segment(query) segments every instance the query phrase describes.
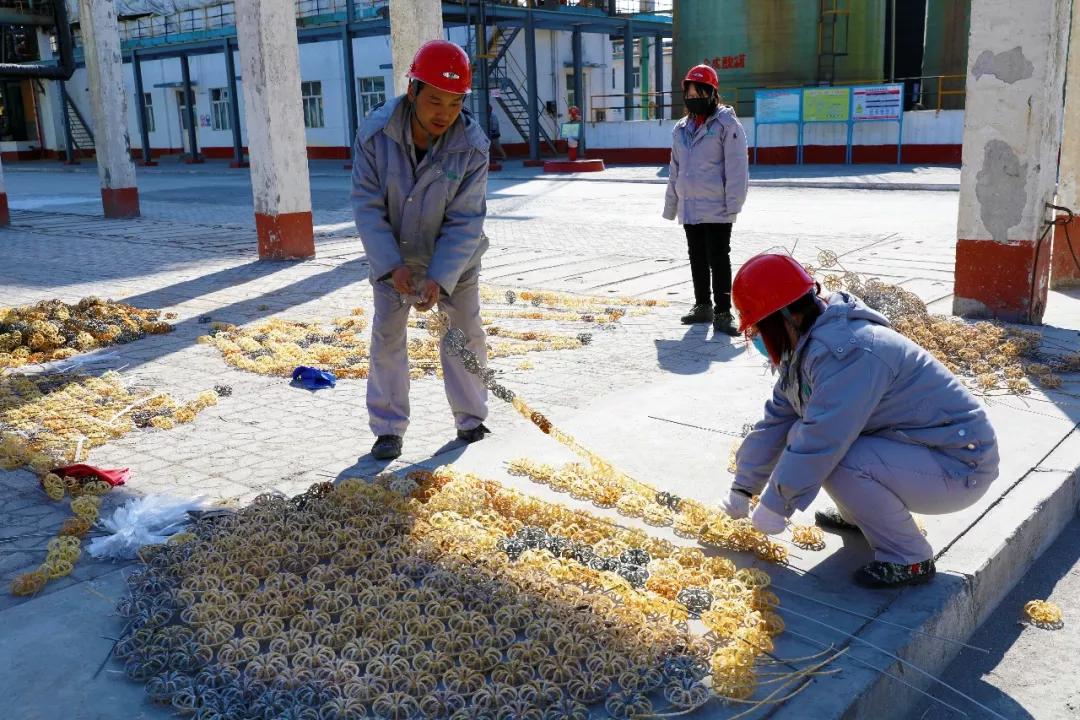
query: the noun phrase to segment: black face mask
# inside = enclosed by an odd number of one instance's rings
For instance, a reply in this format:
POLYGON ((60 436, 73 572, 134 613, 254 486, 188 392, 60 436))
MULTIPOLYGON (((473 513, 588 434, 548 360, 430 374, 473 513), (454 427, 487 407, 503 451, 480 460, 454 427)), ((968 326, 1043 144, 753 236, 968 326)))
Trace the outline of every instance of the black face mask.
POLYGON ((685 103, 690 113, 697 115, 706 115, 710 114, 714 107, 714 101, 710 98, 699 98, 686 98, 685 103))

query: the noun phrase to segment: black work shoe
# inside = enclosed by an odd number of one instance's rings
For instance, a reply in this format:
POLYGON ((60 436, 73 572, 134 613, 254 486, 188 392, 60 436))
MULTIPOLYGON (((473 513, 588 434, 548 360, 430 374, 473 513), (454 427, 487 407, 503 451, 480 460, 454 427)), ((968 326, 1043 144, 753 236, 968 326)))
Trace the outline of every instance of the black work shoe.
POLYGON ((735 325, 733 317, 729 311, 714 311, 714 315, 712 321, 714 332, 721 333, 731 336, 737 336, 739 333, 737 326, 735 325))
POLYGON ((488 435, 491 431, 482 424, 468 430, 460 429, 457 430, 457 439, 467 443, 471 443, 482 440, 487 433, 488 435))
POLYGON ((681 320, 682 324, 708 323, 712 321, 714 316, 712 307, 708 304, 696 304, 687 315, 682 316, 681 320))
POLYGON ((912 585, 924 584, 931 581, 936 572, 935 565, 932 558, 918 563, 904 564, 876 561, 867 564, 854 573, 854 581, 861 586, 872 588, 890 588, 912 585))
POLYGON ((379 435, 371 450, 371 455, 375 458, 381 460, 390 460, 395 459, 402 454, 403 438, 399 435, 379 435))
POLYGON ((825 528, 844 531, 859 530, 858 526, 845 520, 836 507, 829 507, 815 511, 815 524, 820 527, 825 528))

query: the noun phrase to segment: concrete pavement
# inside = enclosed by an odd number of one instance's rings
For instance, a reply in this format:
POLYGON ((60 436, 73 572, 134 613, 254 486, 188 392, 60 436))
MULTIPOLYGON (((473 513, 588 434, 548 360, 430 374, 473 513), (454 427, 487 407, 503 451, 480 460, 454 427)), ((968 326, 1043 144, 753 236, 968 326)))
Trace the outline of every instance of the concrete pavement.
MULTIPOLYGON (((217 351, 194 342, 206 329, 199 316, 245 325, 263 318, 327 319, 371 303, 364 259, 348 219, 347 192, 340 177, 313 178, 318 258, 304 263, 257 263, 246 177, 139 171, 145 217, 127 222, 98 219, 96 178, 82 173, 23 172, 8 169, 14 227, 1 232, 6 268, 0 286, 0 305, 97 294, 178 313, 175 333, 118 347, 93 368, 121 367, 128 381, 186 395, 226 382, 234 393, 190 425, 166 432, 137 432, 94 451, 91 462, 134 470, 124 493, 202 494, 239 503, 269 489, 295 494, 315 481, 374 473, 385 466, 364 455, 369 445, 361 381, 341 381, 336 390, 307 394, 279 379, 242 373, 223 364, 217 351)), ((681 229, 659 218, 660 189, 649 183, 493 177, 489 194, 491 250, 485 260, 484 281, 499 286, 666 299, 673 303, 595 333, 593 343, 580 351, 533 354, 528 372, 513 358, 493 363, 507 384, 590 447, 637 477, 681 495, 712 501, 726 489, 730 435, 755 419, 773 380, 740 344, 676 320, 691 297, 681 229)), ((791 568, 771 568, 791 634, 780 637, 776 654, 789 659, 819 651, 814 642, 850 647, 838 674, 814 679, 796 699, 768 713, 783 718, 906 717, 924 698, 866 663, 917 685, 919 673, 800 614, 844 630, 936 673, 946 666, 956 646, 811 602, 791 592, 930 633, 962 640, 990 614, 1012 583, 1075 515, 1078 494, 1074 470, 1080 462, 1078 379, 1070 376, 1060 390, 986 399, 1002 440, 1003 476, 978 506, 951 516, 924 519, 942 572, 933 586, 901 592, 859 592, 848 583, 848 573, 866 559, 866 547, 858 537, 829 535, 824 552, 795 550, 791 568)), ((957 201, 952 193, 765 187, 754 190, 734 234, 733 260, 779 245, 812 263, 821 248, 836 251, 845 268, 901 283, 943 312, 949 305, 957 201)), ((83 558, 72 577, 51 583, 31 601, 0 594, 5 640, 0 655, 0 697, 8 698, 15 718, 166 717, 110 664, 93 677, 122 623, 107 612, 121 591, 123 568, 83 558)), ((453 463, 537 495, 580 507, 579 502, 505 473, 505 462, 522 454, 547 463, 568 459, 565 451, 495 400, 491 422, 495 434, 477 446, 458 447, 439 381, 419 380, 412 387, 414 417, 402 459, 390 468, 453 463)), ((7 536, 48 530, 64 516, 39 493, 29 472, 0 473, 5 496, 0 512, 7 536)), ((1080 300, 1053 293, 1047 317, 1049 343, 1077 349, 1080 300)), ((43 543, 28 539, 0 560, 5 579, 41 561, 43 543)), ((737 710, 715 704, 696 716, 726 718, 737 710)), ((940 687, 932 694, 976 716, 980 715, 940 687)), ((639 522, 586 506, 629 526, 639 522)), ((545 328, 576 333, 576 324, 545 328)), ((668 530, 649 530, 681 544, 668 530)))

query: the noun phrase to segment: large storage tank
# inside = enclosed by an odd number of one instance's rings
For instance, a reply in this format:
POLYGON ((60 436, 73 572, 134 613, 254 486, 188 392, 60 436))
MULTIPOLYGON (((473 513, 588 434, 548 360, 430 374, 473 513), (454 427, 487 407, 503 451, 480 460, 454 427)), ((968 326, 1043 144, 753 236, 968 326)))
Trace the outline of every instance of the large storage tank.
MULTIPOLYGON (((674 71, 676 79, 683 77, 688 68, 707 61, 717 68, 722 91, 730 103, 738 99, 740 114, 752 114, 753 88, 869 81, 881 81, 884 74, 885 0, 680 0, 674 4, 674 71)), ((677 81, 673 88, 677 94, 681 86, 677 81)), ((676 106, 682 101, 677 95, 676 106)))
POLYGON ((922 73, 924 77, 921 95, 923 107, 930 109, 954 109, 963 108, 963 93, 967 66, 970 25, 971 0, 927 0, 925 32, 922 73), (939 88, 943 90, 939 104, 939 88))

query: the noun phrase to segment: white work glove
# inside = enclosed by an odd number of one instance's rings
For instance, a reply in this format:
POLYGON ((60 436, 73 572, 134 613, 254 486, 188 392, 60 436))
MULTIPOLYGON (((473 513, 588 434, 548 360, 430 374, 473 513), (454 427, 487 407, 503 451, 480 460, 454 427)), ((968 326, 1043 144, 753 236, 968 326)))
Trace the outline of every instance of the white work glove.
POLYGON ((744 494, 732 489, 727 497, 722 500, 720 504, 721 509, 732 519, 740 519, 748 517, 750 498, 744 494))
POLYGON ((785 530, 787 522, 785 517, 774 512, 763 504, 759 502, 751 517, 751 522, 754 527, 763 533, 770 535, 777 535, 785 530))

